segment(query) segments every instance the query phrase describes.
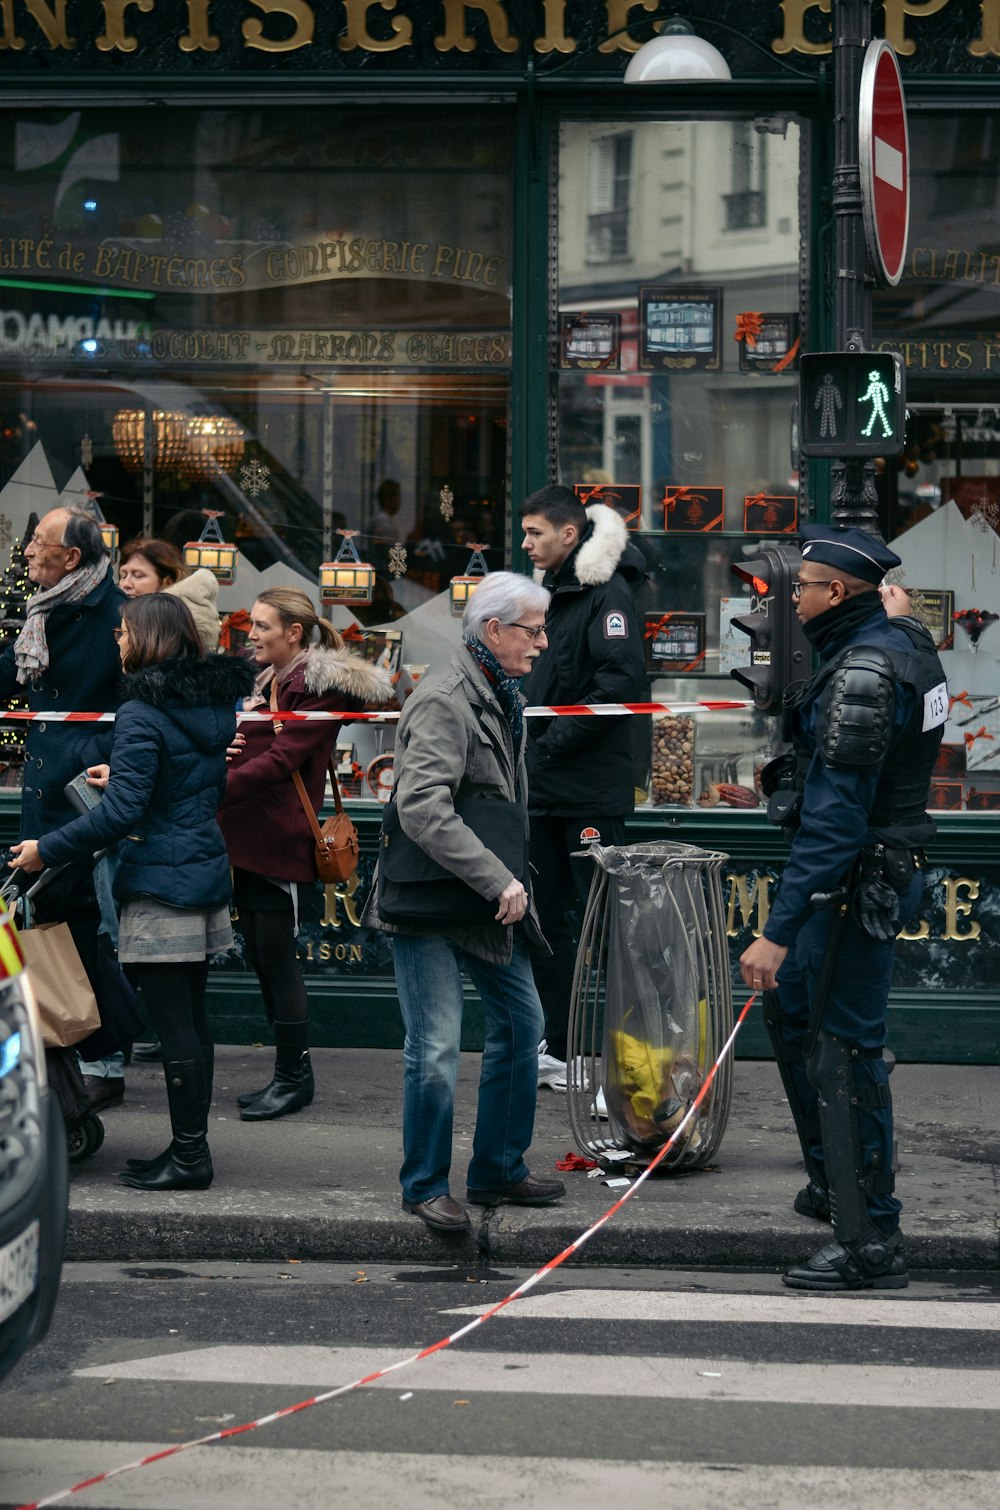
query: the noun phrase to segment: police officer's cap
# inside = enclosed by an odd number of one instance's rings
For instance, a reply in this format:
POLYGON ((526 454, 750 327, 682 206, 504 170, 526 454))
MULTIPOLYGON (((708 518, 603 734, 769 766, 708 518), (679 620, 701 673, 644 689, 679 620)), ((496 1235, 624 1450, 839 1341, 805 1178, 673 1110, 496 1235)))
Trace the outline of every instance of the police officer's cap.
POLYGON ((901 565, 901 560, 880 540, 868 533, 853 527, 840 526, 806 525, 801 530, 801 553, 804 561, 823 565, 849 574, 878 586, 888 571, 901 565))

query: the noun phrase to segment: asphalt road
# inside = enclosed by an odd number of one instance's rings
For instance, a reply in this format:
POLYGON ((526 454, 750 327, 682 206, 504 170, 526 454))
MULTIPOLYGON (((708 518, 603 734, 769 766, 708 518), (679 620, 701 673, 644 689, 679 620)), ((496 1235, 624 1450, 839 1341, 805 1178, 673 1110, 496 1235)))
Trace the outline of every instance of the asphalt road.
MULTIPOLYGON (((605 1510, 614 1502, 677 1507, 721 1496, 729 1510, 798 1510, 821 1504, 907 1510, 987 1510, 1000 1502, 1000 1282, 997 1273, 923 1276, 898 1294, 828 1297, 784 1291, 774 1274, 565 1268, 450 1347, 368 1385, 213 1446, 197 1448, 93 1486, 64 1502, 88 1510, 236 1510, 388 1505, 406 1510, 523 1506, 605 1510)), ((53 1333, 0 1388, 0 1507, 7 1510, 163 1448, 263 1417, 407 1358, 501 1300, 528 1275, 512 1270, 229 1263, 69 1265, 53 1333)))

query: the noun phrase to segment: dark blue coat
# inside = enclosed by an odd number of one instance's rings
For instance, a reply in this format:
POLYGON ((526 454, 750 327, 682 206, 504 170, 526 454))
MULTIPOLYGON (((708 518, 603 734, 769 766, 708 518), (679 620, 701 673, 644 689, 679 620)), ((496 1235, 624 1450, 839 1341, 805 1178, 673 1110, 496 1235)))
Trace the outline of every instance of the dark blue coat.
MULTIPOLYGON (((792 715, 795 747, 808 762, 799 824, 763 934, 774 943, 789 946, 811 916, 810 897, 814 892, 831 892, 846 880, 861 850, 882 836, 872 831, 872 815, 883 774, 879 766, 831 768, 817 751, 816 720, 823 687, 815 677, 792 715)), ((913 643, 900 623, 888 618, 875 592, 850 599, 848 606, 830 610, 808 624, 805 631, 818 650, 822 667, 836 661, 848 650, 856 647, 877 648, 904 656, 912 654, 913 643)), ((897 751, 913 723, 919 729, 923 708, 912 685, 896 680, 892 726, 886 765, 901 758, 897 751)), ((908 843, 917 848, 933 837, 934 824, 925 816, 924 826, 914 828, 908 843)), ((941 682, 945 678, 932 651, 931 658, 941 682)))
MULTIPOLYGON (((46 626, 50 665, 35 685, 24 686, 17 682, 13 645, 0 653, 0 702, 25 697, 31 710, 62 712, 116 712, 120 698, 122 676, 118 648, 111 631, 118 626, 125 597, 114 583, 111 571, 81 602, 54 606, 47 615, 46 626)), ((87 765, 106 758, 111 741, 110 727, 100 725, 53 723, 43 720, 27 724, 20 838, 34 838, 73 818, 74 810, 63 796, 63 787, 87 765), (98 731, 106 730, 103 741, 98 731)))
POLYGON ((143 669, 125 678, 123 703, 115 722, 110 781, 99 804, 91 812, 40 838, 40 853, 47 867, 81 859, 118 842, 120 865, 114 892, 121 903, 142 893, 178 907, 201 908, 224 904, 230 896, 229 860, 215 815, 226 782, 226 751, 236 732, 235 705, 253 686, 254 669, 242 660, 214 656, 203 659, 173 659, 143 669))

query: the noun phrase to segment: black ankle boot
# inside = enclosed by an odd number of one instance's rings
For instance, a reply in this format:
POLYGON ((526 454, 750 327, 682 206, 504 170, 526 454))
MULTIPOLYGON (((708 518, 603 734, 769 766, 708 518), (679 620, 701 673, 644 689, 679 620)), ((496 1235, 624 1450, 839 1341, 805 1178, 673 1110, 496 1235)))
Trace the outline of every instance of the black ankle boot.
POLYGON ((191 1148, 184 1152, 172 1147, 151 1167, 144 1170, 129 1170, 119 1176, 122 1183, 140 1189, 157 1191, 176 1190, 205 1190, 212 1184, 214 1172, 207 1142, 203 1138, 200 1149, 191 1148))
POLYGON ((119 1176, 123 1183, 135 1188, 153 1190, 189 1189, 196 1190, 206 1189, 211 1185, 214 1173, 207 1141, 207 1119, 211 1096, 211 1054, 203 1053, 197 1060, 165 1061, 164 1067, 173 1138, 169 1148, 144 1168, 131 1167, 119 1176))
POLYGON ((134 1171, 147 1171, 164 1162, 170 1157, 173 1151, 173 1143, 155 1157, 149 1158, 143 1158, 133 1157, 126 1160, 127 1169, 134 1171))
POLYGON ((290 1073, 276 1067, 274 1078, 269 1085, 241 1110, 241 1121, 272 1120, 304 1109, 311 1100, 305 1071, 301 1064, 290 1073))
MULTIPOLYGON (((315 1081, 309 1051, 305 1050, 302 1054, 300 1061, 304 1077, 303 1083, 305 1095, 303 1106, 309 1106, 315 1098, 315 1081)), ((248 1107, 273 1086, 274 1079, 268 1084, 252 1092, 242 1093, 237 1097, 237 1104, 241 1107, 248 1107)))

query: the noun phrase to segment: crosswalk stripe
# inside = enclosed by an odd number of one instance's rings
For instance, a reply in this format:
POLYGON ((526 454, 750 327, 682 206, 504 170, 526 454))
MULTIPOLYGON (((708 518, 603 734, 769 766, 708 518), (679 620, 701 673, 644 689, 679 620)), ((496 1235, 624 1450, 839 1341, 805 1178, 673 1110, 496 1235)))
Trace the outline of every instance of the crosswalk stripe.
MULTIPOLYGON (((433 1390, 465 1395, 475 1392, 712 1400, 716 1401, 917 1408, 1000 1409, 1000 1371, 829 1364, 767 1363, 656 1355, 626 1356, 544 1352, 487 1352, 461 1349, 434 1355, 371 1387, 383 1390, 433 1390)), ((222 1345, 158 1355, 76 1370, 77 1377, 326 1389, 372 1372, 406 1355, 406 1348, 388 1349, 222 1345)))
MULTIPOLYGON (((665 1292, 597 1288, 566 1291, 537 1291, 516 1301, 506 1314, 508 1319, 627 1321, 658 1323, 711 1322, 852 1326, 946 1330, 1000 1330, 1000 1304, 993 1302, 966 1302, 884 1299, 869 1292, 846 1296, 786 1292, 774 1295, 665 1292)), ((443 1315, 466 1316, 482 1315, 489 1305, 459 1307, 444 1311, 443 1315)))
MULTIPOLYGON (((215 1449, 164 1462, 100 1487, 101 1510, 189 1510, 194 1502, 216 1510, 246 1510, 247 1504, 281 1506, 294 1502, 297 1510, 331 1510, 331 1506, 364 1506, 376 1499, 405 1505, 407 1510, 441 1510, 442 1505, 487 1503, 495 1510, 534 1504, 549 1510, 606 1510, 626 1493, 637 1504, 703 1505, 767 1506, 769 1510, 802 1510, 802 1506, 830 1504, 846 1510, 872 1505, 872 1469, 845 1466, 799 1467, 728 1463, 722 1458, 710 1464, 639 1460, 627 1463, 547 1457, 513 1460, 499 1455, 459 1455, 277 1449, 246 1445, 236 1449, 215 1449)), ((76 1478, 100 1473, 111 1462, 130 1460, 166 1444, 0 1438, 4 1498, 21 1503, 76 1478)), ((1000 1474, 994 1472, 882 1469, 878 1473, 878 1503, 915 1510, 941 1510, 942 1504, 961 1505, 962 1510, 994 1510, 1000 1499, 1000 1474)))

